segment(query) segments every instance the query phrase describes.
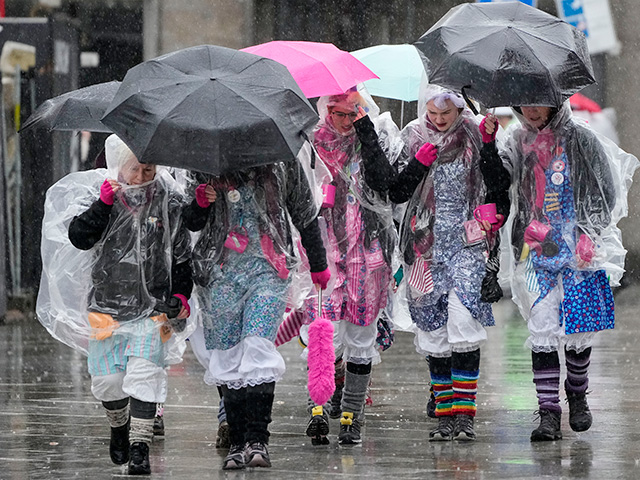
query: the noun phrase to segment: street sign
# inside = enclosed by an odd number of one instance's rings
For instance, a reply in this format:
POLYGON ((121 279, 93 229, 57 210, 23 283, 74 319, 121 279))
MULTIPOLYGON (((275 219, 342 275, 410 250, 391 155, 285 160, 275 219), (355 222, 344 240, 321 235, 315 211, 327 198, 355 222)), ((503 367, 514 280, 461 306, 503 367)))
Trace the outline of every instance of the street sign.
POLYGON ((587 38, 589 50, 592 55, 605 52, 616 53, 620 47, 616 36, 608 0, 556 0, 558 15, 561 19, 574 26, 583 32, 587 38))
POLYGON ((589 38, 589 32, 587 27, 587 23, 583 7, 583 0, 556 0, 559 16, 561 18, 566 22, 581 30, 589 38))

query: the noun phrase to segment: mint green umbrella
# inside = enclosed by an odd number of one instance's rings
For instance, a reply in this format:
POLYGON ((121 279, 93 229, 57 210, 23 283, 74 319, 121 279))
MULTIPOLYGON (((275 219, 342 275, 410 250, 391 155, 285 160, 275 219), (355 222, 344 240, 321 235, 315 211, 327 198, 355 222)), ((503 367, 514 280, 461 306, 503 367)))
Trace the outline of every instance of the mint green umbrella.
POLYGON ((404 44, 398 45, 390 45, 384 44, 358 50, 350 53, 377 75, 380 79, 373 79, 363 82, 371 95, 406 101, 416 101, 418 97, 421 79, 425 72, 424 67, 417 50, 413 45, 404 44))

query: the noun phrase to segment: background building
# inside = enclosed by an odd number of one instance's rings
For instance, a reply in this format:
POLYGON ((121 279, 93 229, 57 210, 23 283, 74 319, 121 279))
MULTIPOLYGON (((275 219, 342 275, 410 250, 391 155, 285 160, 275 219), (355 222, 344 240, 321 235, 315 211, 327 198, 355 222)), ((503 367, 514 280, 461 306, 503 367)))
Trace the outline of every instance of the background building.
MULTIPOLYGON (((54 18, 67 23, 69 29, 77 34, 77 56, 82 51, 76 77, 52 89, 39 89, 35 97, 37 105, 50 96, 70 89, 115 79, 121 80, 127 69, 145 59, 192 45, 215 44, 237 48, 273 40, 307 40, 332 42, 341 48, 350 51, 381 43, 411 43, 461 0, 326 0, 318 2, 290 0, 16 0, 6 2, 6 17, 54 18)), ((640 158, 640 135, 636 134, 640 123, 640 97, 637 93, 640 81, 640 28, 635 20, 640 17, 640 3, 636 0, 609 0, 620 48, 616 55, 604 53, 593 57, 598 85, 590 87, 583 92, 604 106, 616 108, 620 146, 640 158)), ((630 199, 630 217, 621 222, 625 243, 629 251, 625 281, 636 281, 640 274, 640 218, 637 208, 640 198, 640 180, 633 187, 630 199)), ((24 292, 36 292, 39 268, 38 249, 38 221, 23 230, 23 257, 28 268, 20 286, 24 292)), ((89 168, 105 136, 95 135, 84 163, 59 159, 49 175, 37 184, 41 190, 74 168, 89 168)), ((41 191, 24 207, 35 212, 30 220, 38 220, 38 205, 45 193, 41 191)), ((556 0, 538 0, 538 7, 552 14, 557 14, 556 0)), ((399 118, 399 103, 380 99, 380 106, 399 118)), ((64 135, 45 147, 53 152, 56 142, 74 142, 64 135)), ((415 114, 415 104, 405 108, 405 119, 415 114)), ((25 104, 22 109, 23 121, 30 112, 30 106, 25 104)))

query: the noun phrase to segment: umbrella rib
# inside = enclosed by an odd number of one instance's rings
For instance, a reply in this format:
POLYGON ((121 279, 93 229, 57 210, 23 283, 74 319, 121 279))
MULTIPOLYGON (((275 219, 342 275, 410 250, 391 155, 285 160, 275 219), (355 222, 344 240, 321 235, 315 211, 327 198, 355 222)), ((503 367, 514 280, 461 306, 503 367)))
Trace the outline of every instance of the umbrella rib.
MULTIPOLYGON (((255 105, 255 103, 246 98, 243 97, 245 101, 262 113, 266 115, 262 109, 255 105)), ((221 82, 221 85, 227 88, 235 94, 240 95, 233 87, 226 82, 224 83, 221 82)), ((279 128, 277 128, 278 133, 284 142, 287 144, 289 144, 279 128)), ((263 87, 276 91, 284 91, 283 89, 272 87, 263 87)), ((286 90, 293 94, 297 96, 297 94, 294 90, 287 88, 286 90)), ((267 115, 276 126, 277 124, 271 116, 267 115)))
MULTIPOLYGON (((491 34, 487 36, 500 34, 510 30, 522 40, 526 42, 527 41, 521 35, 525 35, 553 46, 565 50, 563 51, 573 52, 572 49, 558 44, 551 41, 546 38, 536 35, 520 28, 515 27, 510 29, 505 28, 501 30, 492 32, 491 34)), ((461 43, 455 51, 456 52, 475 44, 478 40, 477 38, 473 38, 465 43, 461 43)), ((447 27, 449 27, 448 30, 453 30, 453 33, 456 33, 457 28, 445 25, 445 26, 440 27, 441 31, 446 31, 447 27)))
MULTIPOLYGON (((156 123, 153 129, 153 133, 149 136, 147 141, 145 144, 145 148, 152 143, 152 141, 156 135, 159 127, 162 123, 161 121, 156 123)), ((146 94, 161 89, 171 87, 171 85, 164 85, 156 87, 150 88, 144 91, 138 93, 146 94)), ((162 112, 163 117, 165 117, 175 110, 184 100, 183 98, 176 104, 167 112, 162 112)), ((186 98, 191 95, 200 88, 202 88, 202 85, 200 85, 187 95, 184 97, 186 98)), ((137 93, 135 92, 123 101, 127 101, 137 93)), ((158 113, 153 113, 154 117, 158 115, 158 113)), ((194 80, 189 83, 198 83, 194 80)), ((202 77, 199 82, 202 83, 202 77)), ((102 119, 99 120, 102 122, 102 119)))
MULTIPOLYGON (((169 116, 175 109, 179 107, 182 103, 193 95, 197 93, 199 89, 203 88, 207 85, 202 85, 190 93, 185 96, 180 103, 176 105, 170 110, 165 114, 165 117, 169 116)), ((222 87, 227 89, 234 93, 234 94, 239 95, 232 87, 225 82, 218 80, 218 84, 222 87)), ((162 122, 159 122, 154 130, 154 132, 149 138, 148 144, 152 143, 154 137, 157 135, 159 127, 162 122)), ((259 111, 264 114, 264 112, 252 102, 247 99, 243 97, 244 100, 259 111)), ((286 145, 288 144, 287 140, 282 134, 279 128, 277 128, 278 133, 286 145)), ((276 91, 283 91, 282 89, 273 87, 264 87, 276 91)), ((277 124, 270 116, 265 114, 266 117, 270 119, 272 123, 277 124)), ((294 94, 296 93, 290 89, 286 89, 294 94)))
MULTIPOLYGON (((156 86, 147 88, 145 88, 143 93, 147 93, 157 91, 157 90, 169 88, 179 83, 184 84, 192 83, 196 84, 200 82, 201 83, 205 78, 195 76, 191 76, 192 78, 187 79, 183 81, 178 82, 174 82, 156 86)), ((142 93, 139 91, 133 91, 120 101, 119 103, 122 103, 122 101, 126 100, 133 96, 142 93)))
MULTIPOLYGON (((188 83, 192 82, 196 83, 203 80, 203 77, 193 74, 186 73, 178 68, 172 65, 158 61, 154 59, 138 65, 142 71, 139 78, 151 79, 156 78, 160 80, 163 80, 171 78, 167 73, 163 73, 163 75, 144 75, 151 65, 159 65, 162 69, 167 68, 173 72, 177 72, 182 77, 179 82, 182 83, 188 83)), ((125 97, 120 100, 120 103, 129 98, 140 93, 139 89, 132 91, 127 91, 125 97)), ((153 87, 145 88, 145 92, 152 92, 158 89, 165 88, 168 86, 164 84, 153 87)), ((125 85, 129 74, 128 72, 123 81, 125 85)), ((135 66, 129 72, 137 71, 135 66)))
POLYGON ((534 38, 542 42, 560 49, 566 52, 575 53, 575 51, 570 48, 558 44, 551 41, 547 39, 522 30, 517 30, 516 28, 515 32, 518 36, 525 44, 532 51, 533 51, 529 45, 529 44, 525 38, 522 38, 521 34, 534 38))

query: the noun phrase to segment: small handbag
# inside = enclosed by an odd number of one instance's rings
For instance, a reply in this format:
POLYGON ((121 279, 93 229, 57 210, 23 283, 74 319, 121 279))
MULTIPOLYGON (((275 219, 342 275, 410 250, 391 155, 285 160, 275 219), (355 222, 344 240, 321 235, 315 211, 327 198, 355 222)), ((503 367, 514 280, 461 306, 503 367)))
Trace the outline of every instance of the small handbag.
POLYGON ((224 246, 239 253, 243 253, 248 245, 249 240, 246 229, 243 227, 237 230, 232 230, 228 235, 224 243, 224 246))
POLYGON ((467 246, 470 246, 478 244, 483 241, 485 235, 481 227, 479 222, 474 219, 464 222, 465 238, 465 242, 467 246))
POLYGON ((334 206, 335 198, 335 193, 336 187, 331 184, 323 184, 322 187, 323 199, 322 208, 331 208, 334 206))

